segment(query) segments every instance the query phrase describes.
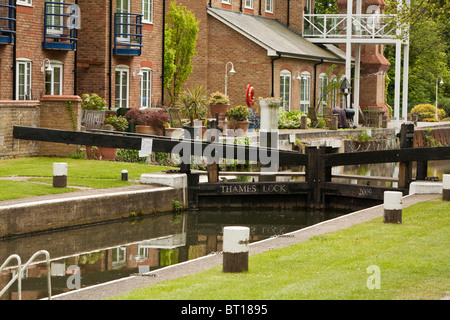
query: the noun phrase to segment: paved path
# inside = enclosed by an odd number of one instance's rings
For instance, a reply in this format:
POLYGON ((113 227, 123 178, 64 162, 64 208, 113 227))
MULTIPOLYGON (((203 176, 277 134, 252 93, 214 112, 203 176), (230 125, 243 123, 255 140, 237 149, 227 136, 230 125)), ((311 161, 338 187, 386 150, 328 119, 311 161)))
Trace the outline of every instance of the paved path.
MULTIPOLYGON (((133 276, 94 286, 70 292, 53 297, 54 300, 97 300, 106 299, 132 290, 164 281, 200 272, 222 264, 223 259, 221 254, 214 254, 160 269, 150 273, 155 276, 133 276)), ((348 228, 354 225, 369 221, 379 217, 383 216, 383 205, 378 206, 359 211, 330 220, 281 236, 254 243, 250 245, 250 255, 261 253, 269 250, 282 248, 287 246, 305 241, 315 236, 348 228)), ((417 203, 430 200, 436 200, 440 197, 435 194, 417 194, 403 197, 403 208, 417 203)))

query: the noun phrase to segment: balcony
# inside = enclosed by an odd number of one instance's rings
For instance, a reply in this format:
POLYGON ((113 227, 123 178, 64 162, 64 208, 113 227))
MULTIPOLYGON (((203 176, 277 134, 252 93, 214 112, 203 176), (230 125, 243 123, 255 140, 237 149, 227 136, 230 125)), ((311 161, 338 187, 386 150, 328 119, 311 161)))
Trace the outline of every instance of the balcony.
POLYGON ((123 55, 140 56, 142 52, 142 37, 142 26, 143 28, 142 20, 143 14, 127 13, 115 13, 114 22, 114 44, 113 53, 116 55, 123 55))
POLYGON ((4 0, 0 2, 0 44, 13 44, 15 36, 16 30, 16 9, 14 0, 4 0))
MULTIPOLYGON (((351 25, 352 29, 351 36, 351 41, 355 43, 389 43, 398 41, 401 37, 401 30, 398 31, 396 19, 396 15, 374 14, 355 14, 351 16, 351 25)), ((348 18, 346 14, 304 14, 304 23, 303 36, 312 42, 333 43, 346 43, 347 34, 348 18)))
POLYGON ((54 2, 44 2, 45 9, 44 24, 44 39, 42 43, 42 48, 46 49, 61 50, 75 50, 77 43, 77 28, 79 28, 79 17, 78 6, 70 3, 54 2))

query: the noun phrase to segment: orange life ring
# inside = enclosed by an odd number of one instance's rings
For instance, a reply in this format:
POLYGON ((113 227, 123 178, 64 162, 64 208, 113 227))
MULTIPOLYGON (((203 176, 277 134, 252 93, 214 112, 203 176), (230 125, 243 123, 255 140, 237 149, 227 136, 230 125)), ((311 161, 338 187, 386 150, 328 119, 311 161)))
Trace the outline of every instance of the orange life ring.
POLYGON ((248 85, 246 95, 246 102, 248 107, 251 108, 255 103, 255 91, 252 85, 248 85))

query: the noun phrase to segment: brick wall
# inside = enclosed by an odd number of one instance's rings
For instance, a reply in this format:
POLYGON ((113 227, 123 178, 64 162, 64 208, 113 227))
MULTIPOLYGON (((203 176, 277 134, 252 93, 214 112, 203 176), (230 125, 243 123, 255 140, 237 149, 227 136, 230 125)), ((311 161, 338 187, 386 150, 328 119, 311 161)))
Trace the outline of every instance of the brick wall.
MULTIPOLYGON (((79 131, 81 124, 80 114, 81 112, 81 98, 78 96, 43 96, 40 102, 40 127, 73 131, 79 131), (71 105, 71 111, 69 105, 71 105)), ((40 142, 40 146, 39 151, 41 155, 48 156, 68 156, 69 154, 76 153, 78 147, 75 145, 69 145, 57 143, 40 142)))
POLYGON ((20 140, 13 139, 13 126, 17 125, 39 127, 40 123, 39 112, 40 114, 39 101, 0 101, 0 158, 18 157, 25 156, 35 156, 39 154, 39 143, 30 141, 20 140))

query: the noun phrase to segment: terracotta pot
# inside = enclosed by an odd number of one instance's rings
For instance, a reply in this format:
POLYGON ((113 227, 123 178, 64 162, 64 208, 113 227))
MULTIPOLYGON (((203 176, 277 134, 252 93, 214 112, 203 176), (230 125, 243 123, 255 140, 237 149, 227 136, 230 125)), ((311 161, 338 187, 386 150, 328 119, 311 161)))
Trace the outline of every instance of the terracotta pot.
POLYGON ((230 105, 228 104, 209 104, 209 117, 212 118, 216 119, 216 113, 218 113, 219 120, 224 120, 226 116, 226 113, 229 108, 230 105))
POLYGON ((143 134, 154 135, 158 135, 158 133, 156 129, 151 126, 141 125, 136 125, 136 133, 143 134))
POLYGON ((240 121, 230 120, 228 123, 228 129, 233 129, 235 130, 240 129, 244 131, 245 132, 247 132, 249 128, 250 121, 240 121))
POLYGON ((115 160, 117 153, 117 148, 101 147, 95 147, 94 151, 92 150, 92 146, 86 146, 86 156, 88 159, 92 159, 108 161, 115 161, 115 160))
POLYGON ((176 128, 165 128, 164 130, 165 136, 170 137, 174 134, 173 133, 178 129, 176 128))

